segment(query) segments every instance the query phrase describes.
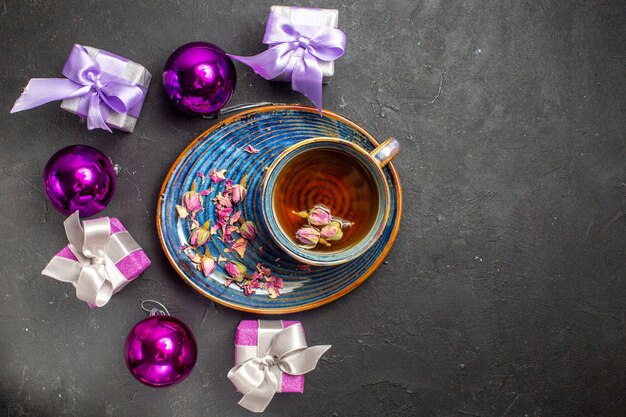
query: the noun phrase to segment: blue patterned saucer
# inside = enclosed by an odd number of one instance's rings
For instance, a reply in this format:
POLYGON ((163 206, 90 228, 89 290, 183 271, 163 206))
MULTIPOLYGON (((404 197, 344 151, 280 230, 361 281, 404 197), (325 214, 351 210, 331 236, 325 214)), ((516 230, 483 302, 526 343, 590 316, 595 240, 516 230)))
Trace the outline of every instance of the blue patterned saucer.
MULTIPOLYGON (((369 152, 379 145, 372 136, 353 122, 326 110, 321 117, 314 108, 298 106, 274 105, 248 110, 227 118, 208 129, 189 145, 177 159, 164 180, 157 209, 157 228, 162 246, 167 257, 179 275, 200 293, 216 302, 239 310, 261 314, 282 314, 302 311, 318 307, 341 297, 355 288, 371 275, 382 262, 393 244, 399 228, 402 206, 401 188, 397 172, 390 162, 383 170, 391 193, 390 213, 382 235, 373 247, 359 258, 339 266, 303 268, 283 253, 262 230, 261 210, 256 191, 261 187, 265 170, 284 149, 300 141, 314 137, 336 137, 356 143, 369 152), (221 264, 209 277, 205 277, 191 260, 183 248, 188 244, 187 220, 178 218, 176 207, 181 201, 184 193, 189 191, 199 172, 207 176, 213 170, 227 169, 226 176, 238 184, 246 174, 248 195, 241 204, 244 219, 253 221, 259 228, 257 238, 250 242, 243 260, 232 252, 224 251, 228 247, 215 235, 207 245, 211 253, 241 262, 252 272, 259 262, 271 269, 276 276, 283 279, 284 285, 277 298, 270 298, 266 290, 257 289, 255 294, 247 295, 236 285, 225 286, 229 277, 221 264), (249 144, 261 151, 253 154, 244 151, 249 144)), ((207 221, 215 222, 211 199, 218 190, 205 198, 203 210, 197 215, 200 225, 207 221)))

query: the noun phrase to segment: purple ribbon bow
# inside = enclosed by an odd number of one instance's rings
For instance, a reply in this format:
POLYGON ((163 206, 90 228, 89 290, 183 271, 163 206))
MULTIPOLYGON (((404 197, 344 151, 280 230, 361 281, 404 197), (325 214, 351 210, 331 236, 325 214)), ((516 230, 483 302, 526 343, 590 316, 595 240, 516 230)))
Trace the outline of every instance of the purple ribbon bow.
POLYGON ((293 22, 281 16, 271 13, 267 23, 263 43, 271 45, 269 49, 257 55, 246 57, 228 54, 230 57, 249 66, 258 74, 268 80, 274 79, 286 70, 292 58, 298 58, 291 72, 292 88, 296 91, 301 92, 313 102, 321 114, 322 104, 322 78, 323 74, 318 60, 327 61, 333 61, 344 54, 346 39, 345 35, 340 29, 324 27, 313 28, 305 26, 299 31, 293 22), (313 33, 310 37, 301 34, 306 30, 313 33), (303 51, 298 59, 299 51, 303 51))
POLYGON ((89 130, 99 128, 112 132, 106 122, 110 109, 119 113, 125 113, 141 101, 144 95, 143 90, 136 85, 113 75, 102 71, 98 62, 90 55, 84 46, 75 44, 61 73, 68 78, 37 78, 31 79, 21 95, 14 104, 11 113, 27 110, 54 101, 80 97, 84 97, 88 99, 87 125, 89 130))

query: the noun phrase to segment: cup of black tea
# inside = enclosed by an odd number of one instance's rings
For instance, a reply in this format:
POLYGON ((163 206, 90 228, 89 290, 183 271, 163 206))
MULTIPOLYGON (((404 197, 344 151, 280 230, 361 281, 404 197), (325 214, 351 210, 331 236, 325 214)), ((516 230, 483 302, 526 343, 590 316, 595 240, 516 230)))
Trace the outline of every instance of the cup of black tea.
POLYGON ((400 143, 394 138, 390 138, 370 152, 352 142, 341 139, 328 137, 317 137, 302 141, 284 150, 266 171, 261 191, 261 207, 266 230, 277 245, 288 255, 301 263, 322 266, 338 265, 357 258, 373 246, 382 234, 389 217, 391 203, 389 186, 382 169, 400 150, 400 143))

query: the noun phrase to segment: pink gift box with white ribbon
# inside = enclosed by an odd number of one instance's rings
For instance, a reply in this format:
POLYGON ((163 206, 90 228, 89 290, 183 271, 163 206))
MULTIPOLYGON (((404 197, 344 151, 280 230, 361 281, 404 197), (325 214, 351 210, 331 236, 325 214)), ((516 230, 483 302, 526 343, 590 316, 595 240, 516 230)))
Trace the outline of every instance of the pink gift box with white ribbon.
MULTIPOLYGON (((300 321, 280 320, 273 321, 267 320, 243 320, 239 324, 236 330, 235 337, 235 365, 239 365, 248 360, 263 356, 268 349, 274 335, 283 329, 298 323, 300 321)), ((277 393, 295 392, 300 393, 304 392, 304 387, 305 375, 292 375, 282 372, 277 368, 272 369, 279 381, 277 393)))
POLYGON ((298 321, 243 320, 238 326, 235 336, 235 366, 228 372, 228 377, 243 396, 237 404, 253 412, 263 412, 271 401, 275 393, 295 392, 302 393, 304 389, 304 374, 314 370, 320 358, 332 346, 328 345, 320 345, 309 347, 306 342, 303 325, 298 321))
POLYGON ((41 273, 59 281, 71 283, 76 289, 77 297, 86 302, 92 307, 103 307, 115 293, 119 292, 129 283, 140 275, 151 263, 149 259, 143 250, 117 218, 104 217, 96 219, 81 221, 77 211, 65 220, 64 225, 69 244, 56 254, 46 267, 41 273))

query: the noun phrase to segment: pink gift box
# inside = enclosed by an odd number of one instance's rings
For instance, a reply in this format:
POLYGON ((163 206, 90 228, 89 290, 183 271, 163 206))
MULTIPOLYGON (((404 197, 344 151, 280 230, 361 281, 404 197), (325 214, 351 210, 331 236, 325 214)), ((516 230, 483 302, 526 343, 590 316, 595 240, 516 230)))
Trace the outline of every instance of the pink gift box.
MULTIPOLYGON (((108 223, 110 230, 109 238, 105 246, 105 258, 107 262, 106 268, 115 272, 108 275, 112 288, 112 294, 119 292, 129 283, 140 275, 144 270, 150 266, 151 262, 143 250, 117 218, 108 218, 108 223)), ((56 254, 42 273, 58 280, 71 283, 71 278, 78 276, 82 264, 69 244, 56 254)), ((69 220, 78 215, 77 212, 66 220, 66 227, 69 220)), ((78 221, 78 216, 73 220, 78 221)), ((88 304, 92 308, 96 306, 88 304)), ((78 247, 73 250, 80 250, 78 247)))
MULTIPOLYGON (((143 250, 142 248, 131 253, 127 256, 115 263, 116 268, 123 274, 126 279, 115 286, 115 293, 119 292, 122 289, 131 281, 138 277, 141 273, 151 265, 151 262, 143 250)), ((129 233, 117 218, 110 218, 111 230, 111 235, 113 235, 124 232, 129 233)), ((77 262, 78 260, 74 254, 73 254, 68 245, 56 254, 56 256, 72 260, 77 262)))
MULTIPOLYGON (((274 335, 283 329, 298 323, 300 321, 282 320, 244 320, 239 323, 235 333, 235 366, 239 365, 249 359, 263 356, 266 352, 274 335)), ((279 384, 276 392, 285 393, 289 392, 304 393, 304 375, 292 375, 278 371, 279 384)))

